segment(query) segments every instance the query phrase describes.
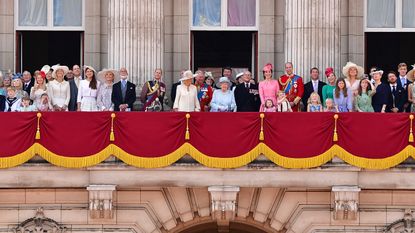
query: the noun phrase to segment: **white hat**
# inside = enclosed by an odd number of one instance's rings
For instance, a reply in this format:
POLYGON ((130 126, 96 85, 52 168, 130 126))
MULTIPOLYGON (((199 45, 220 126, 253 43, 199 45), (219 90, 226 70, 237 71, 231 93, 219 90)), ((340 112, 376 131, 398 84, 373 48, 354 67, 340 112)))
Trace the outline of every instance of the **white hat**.
POLYGON ((377 68, 369 74, 371 75, 369 76, 372 76, 377 73, 378 73, 382 76, 384 73, 384 71, 377 68))
POLYGON ((92 66, 84 65, 84 71, 85 73, 86 69, 90 69, 91 70, 96 74, 97 72, 96 71, 92 66))
POLYGON ((344 76, 348 78, 349 76, 349 72, 350 68, 356 68, 358 73, 357 76, 357 78, 362 78, 364 73, 364 68, 360 66, 357 65, 357 64, 350 62, 349 62, 345 65, 347 66, 344 66, 342 71, 344 76))
POLYGON ((188 70, 184 72, 181 79, 178 81, 183 81, 187 80, 195 78, 194 77, 194 76, 192 72, 193 71, 188 70))
POLYGON ((236 76, 236 80, 237 79, 243 76, 244 74, 244 72, 240 72, 242 73, 238 73, 236 76))
POLYGON ((407 73, 407 79, 412 82, 414 82, 415 80, 415 64, 411 66, 413 67, 413 69, 407 73))
POLYGON ((54 67, 53 65, 53 71, 52 76, 55 80, 56 78, 56 73, 58 70, 62 70, 64 72, 64 76, 69 72, 69 68, 66 66, 55 65, 54 67))
POLYGON ((48 65, 45 65, 41 68, 41 72, 42 70, 46 75, 51 69, 52 68, 48 65))
POLYGON ((230 86, 231 84, 230 80, 226 77, 222 77, 218 80, 220 81, 215 85, 219 88, 221 88, 221 84, 224 83, 228 83, 230 86))
POLYGON ((105 77, 108 72, 113 73, 114 77, 114 81, 113 82, 115 83, 119 81, 120 81, 120 77, 118 71, 114 69, 105 69, 107 68, 103 69, 102 71, 98 72, 98 76, 97 74, 99 80, 103 83, 105 83, 106 79, 105 77))

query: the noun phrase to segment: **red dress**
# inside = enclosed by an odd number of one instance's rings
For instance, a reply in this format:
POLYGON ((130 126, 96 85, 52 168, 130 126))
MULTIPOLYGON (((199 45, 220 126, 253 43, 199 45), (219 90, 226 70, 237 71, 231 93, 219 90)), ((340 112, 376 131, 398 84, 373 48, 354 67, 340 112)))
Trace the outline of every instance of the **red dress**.
POLYGON ((303 81, 301 77, 297 75, 287 76, 288 75, 284 75, 279 78, 280 90, 284 91, 286 95, 287 100, 290 102, 294 102, 296 105, 292 107, 293 112, 299 112, 300 110, 299 106, 304 93, 304 85, 303 81))

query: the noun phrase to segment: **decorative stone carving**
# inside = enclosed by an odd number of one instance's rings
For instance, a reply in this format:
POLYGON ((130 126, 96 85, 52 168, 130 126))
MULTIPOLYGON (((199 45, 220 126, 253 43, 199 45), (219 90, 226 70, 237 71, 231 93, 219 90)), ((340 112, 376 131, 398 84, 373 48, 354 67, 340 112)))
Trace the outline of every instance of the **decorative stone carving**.
POLYGON ((334 194, 335 207, 334 210, 334 220, 356 220, 358 212, 359 194, 361 190, 358 186, 335 186, 331 189, 334 194))
POLYGON ((217 221, 219 226, 224 225, 229 225, 229 221, 234 220, 236 213, 236 209, 237 195, 240 190, 240 187, 230 186, 214 186, 207 188, 211 196, 211 204, 212 218, 217 221))
POLYGON ((116 185, 91 185, 86 188, 89 192, 89 211, 91 219, 113 219, 113 194, 116 189, 116 185))
POLYGON ((388 233, 413 233, 415 229, 414 228, 415 219, 413 218, 412 211, 411 209, 406 209, 404 214, 404 218, 400 220, 396 221, 390 225, 386 227, 385 232, 388 233))
POLYGON ((62 226, 58 223, 50 218, 46 218, 43 212, 43 208, 38 208, 36 212, 35 217, 28 219, 21 223, 15 228, 12 229, 14 233, 64 233, 66 232, 66 228, 62 226))

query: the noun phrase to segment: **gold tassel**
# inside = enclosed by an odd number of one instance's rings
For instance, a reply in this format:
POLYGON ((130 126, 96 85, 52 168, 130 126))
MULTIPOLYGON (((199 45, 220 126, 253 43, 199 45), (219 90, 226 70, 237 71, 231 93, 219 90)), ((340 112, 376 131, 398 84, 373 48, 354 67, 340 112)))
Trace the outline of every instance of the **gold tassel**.
POLYGON ((413 127, 414 114, 413 116, 411 113, 410 118, 410 129, 409 142, 412 143, 414 142, 413 127))
POLYGON ((336 114, 334 116, 335 121, 335 125, 333 138, 333 142, 337 142, 338 140, 337 127, 337 123, 339 116, 340 115, 336 114))
POLYGON ((260 133, 259 138, 260 141, 264 141, 264 122, 265 114, 263 113, 260 114, 261 122, 261 129, 260 133))
POLYGON ((36 140, 40 140, 41 136, 40 135, 40 119, 42 116, 42 114, 41 113, 37 113, 37 129, 35 137, 36 140))
POLYGON ((186 115, 186 127, 185 140, 190 140, 189 124, 190 115, 188 112, 186 115))
POLYGON ((112 113, 111 116, 111 127, 110 140, 111 142, 115 141, 114 128, 114 120, 116 116, 115 113, 112 113))

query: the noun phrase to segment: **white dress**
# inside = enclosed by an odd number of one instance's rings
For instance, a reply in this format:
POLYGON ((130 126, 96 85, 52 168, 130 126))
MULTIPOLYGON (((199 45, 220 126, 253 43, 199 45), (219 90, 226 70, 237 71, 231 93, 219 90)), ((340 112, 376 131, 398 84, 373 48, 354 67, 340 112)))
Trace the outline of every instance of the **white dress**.
POLYGON ((52 80, 54 81, 49 82, 47 89, 47 90, 49 97, 52 106, 57 106, 62 108, 64 105, 67 109, 70 99, 70 87, 69 82, 65 81, 59 82, 56 80, 52 80))
POLYGON ((97 81, 97 89, 92 89, 89 87, 90 83, 90 81, 86 80, 81 80, 79 84, 77 102, 82 104, 81 105, 81 111, 98 111, 97 99, 98 91, 98 90, 100 86, 100 82, 97 81))
POLYGON ((177 87, 176 96, 173 108, 178 110, 180 112, 191 112, 200 111, 200 104, 197 95, 197 87, 193 85, 191 85, 188 87, 183 84, 182 84, 178 86, 177 87))
POLYGON ((34 89, 36 88, 32 87, 30 93, 30 99, 33 100, 33 105, 38 109, 41 104, 41 96, 46 93, 47 93, 47 91, 43 89, 38 89, 35 91, 34 89))

